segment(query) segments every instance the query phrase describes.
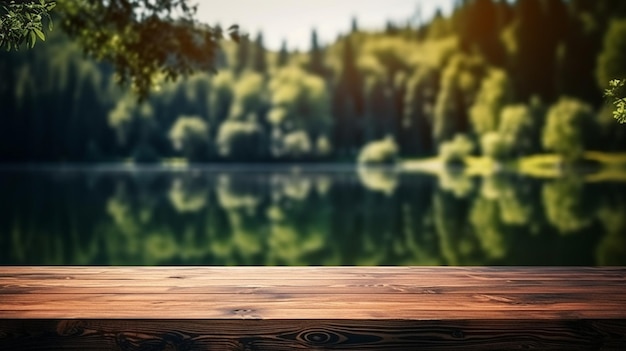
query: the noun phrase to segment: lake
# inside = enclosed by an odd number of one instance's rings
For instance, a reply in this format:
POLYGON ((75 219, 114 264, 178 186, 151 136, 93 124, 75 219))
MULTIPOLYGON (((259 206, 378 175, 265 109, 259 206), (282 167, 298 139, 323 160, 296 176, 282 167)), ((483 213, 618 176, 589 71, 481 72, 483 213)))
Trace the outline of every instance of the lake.
POLYGON ((138 168, 98 167, 3 169, 0 173, 0 265, 433 265, 587 265, 626 265, 626 182, 586 182, 584 175, 571 175, 555 179, 536 179, 513 174, 502 174, 486 177, 468 177, 452 172, 436 175, 400 172, 390 169, 356 169, 352 167, 249 167, 221 166, 180 170, 155 167, 138 168))

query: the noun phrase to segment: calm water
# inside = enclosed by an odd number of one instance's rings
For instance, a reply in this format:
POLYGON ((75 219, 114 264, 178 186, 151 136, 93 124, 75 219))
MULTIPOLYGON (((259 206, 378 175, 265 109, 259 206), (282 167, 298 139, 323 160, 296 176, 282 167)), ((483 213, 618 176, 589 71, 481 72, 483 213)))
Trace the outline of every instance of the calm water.
POLYGON ((389 170, 356 171, 346 168, 330 172, 256 169, 221 171, 200 170, 180 171, 153 169, 130 171, 121 169, 93 170, 5 170, 0 172, 0 264, 9 265, 626 265, 626 183, 585 183, 581 177, 571 176, 554 180, 542 180, 506 175, 484 178, 469 178, 453 174, 440 176, 400 173, 389 170))

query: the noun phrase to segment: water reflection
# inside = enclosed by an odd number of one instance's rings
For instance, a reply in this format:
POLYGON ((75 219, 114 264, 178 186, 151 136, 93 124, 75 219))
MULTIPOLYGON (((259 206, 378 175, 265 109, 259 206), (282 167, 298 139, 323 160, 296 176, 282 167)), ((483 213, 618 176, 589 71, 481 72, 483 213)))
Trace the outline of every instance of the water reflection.
POLYGON ((481 178, 470 178, 458 173, 446 173, 438 176, 401 173, 388 169, 359 169, 337 172, 276 171, 252 172, 163 171, 53 172, 3 171, 0 175, 0 189, 3 195, 0 211, 0 263, 39 265, 436 265, 626 265, 626 183, 585 183, 580 177, 570 176, 561 179, 541 180, 503 174, 481 178))

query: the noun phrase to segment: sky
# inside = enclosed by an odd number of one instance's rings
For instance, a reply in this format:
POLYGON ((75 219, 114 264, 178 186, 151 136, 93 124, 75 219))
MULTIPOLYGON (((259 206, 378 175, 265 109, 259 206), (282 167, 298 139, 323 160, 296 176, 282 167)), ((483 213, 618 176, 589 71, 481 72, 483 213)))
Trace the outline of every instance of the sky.
POLYGON ((271 50, 278 50, 283 40, 287 41, 288 49, 309 50, 310 46, 312 29, 316 29, 319 43, 323 45, 334 41, 339 34, 346 33, 350 31, 352 18, 356 16, 359 29, 372 30, 384 28, 388 20, 398 23, 405 23, 411 18, 415 19, 419 7, 422 20, 429 19, 439 7, 444 14, 451 12, 453 0, 229 0, 215 1, 199 0, 198 20, 210 25, 220 24, 224 29, 233 24, 238 24, 243 32, 250 34, 250 38, 254 39, 259 31, 262 31, 265 47, 271 50))

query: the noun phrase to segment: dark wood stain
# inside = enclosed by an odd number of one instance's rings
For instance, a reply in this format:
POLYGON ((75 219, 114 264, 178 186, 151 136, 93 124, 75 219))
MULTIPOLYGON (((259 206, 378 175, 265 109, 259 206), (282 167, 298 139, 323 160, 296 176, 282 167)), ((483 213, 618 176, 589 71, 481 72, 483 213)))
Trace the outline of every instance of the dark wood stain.
POLYGON ((626 268, 508 267, 0 267, 0 350, 308 350, 583 350, 626 350, 626 268))

